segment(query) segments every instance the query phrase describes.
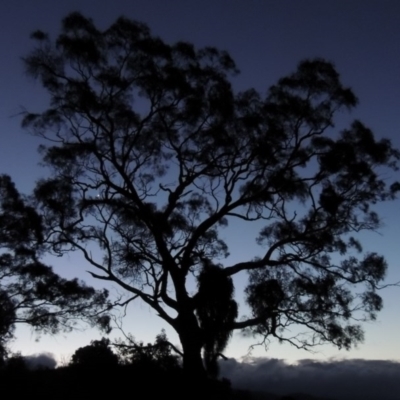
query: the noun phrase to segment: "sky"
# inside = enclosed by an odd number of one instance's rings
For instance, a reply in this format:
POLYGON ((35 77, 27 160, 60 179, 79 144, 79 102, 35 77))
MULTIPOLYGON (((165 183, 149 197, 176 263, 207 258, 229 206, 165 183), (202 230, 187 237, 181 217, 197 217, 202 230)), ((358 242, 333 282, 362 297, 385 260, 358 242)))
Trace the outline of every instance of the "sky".
MULTIPOLYGON (((45 109, 48 99, 40 85, 25 75, 21 60, 34 46, 28 35, 37 28, 55 35, 63 17, 74 10, 92 18, 99 27, 106 28, 120 15, 146 23, 154 33, 170 44, 181 39, 200 47, 208 45, 228 50, 242 73, 234 81, 235 89, 242 90, 253 87, 263 93, 281 77, 295 70, 299 61, 306 58, 321 57, 333 62, 341 75, 342 82, 351 87, 359 99, 359 104, 349 117, 345 116, 341 124, 358 118, 373 130, 377 138, 389 137, 396 148, 400 148, 400 1, 338 0, 333 1, 303 0, 258 1, 254 0, 167 0, 104 0, 100 2, 92 0, 2 0, 0 7, 0 165, 0 173, 10 174, 22 193, 29 193, 38 178, 45 176, 46 171, 38 165, 40 158, 36 151, 38 141, 20 127, 20 113, 25 109, 39 111, 45 109)), ((366 338, 364 344, 348 352, 340 351, 330 346, 319 347, 316 353, 309 353, 295 349, 287 345, 271 344, 267 352, 262 348, 255 348, 250 356, 278 359, 290 364, 301 363, 305 358, 316 361, 361 359, 370 360, 400 360, 400 347, 398 343, 400 287, 390 287, 381 292, 384 302, 384 308, 376 322, 365 324, 366 338)), ((376 207, 385 225, 380 231, 364 233, 361 237, 365 250, 379 252, 386 257, 389 267, 386 283, 400 282, 399 248, 400 226, 399 201, 376 207)), ((78 348, 101 336, 96 330, 83 330, 69 335, 43 336, 39 341, 26 327, 17 330, 18 338, 11 347, 25 354, 51 352, 60 360, 65 360, 78 348)), ((162 328, 166 329, 171 342, 178 343, 176 335, 145 305, 140 303, 130 309, 129 318, 124 320, 124 328, 139 340, 152 341, 162 328)), ((242 229, 226 233, 226 239, 232 253, 226 264, 260 255, 261 249, 256 246, 254 240, 258 231, 246 226, 246 235, 242 229)), ((87 268, 78 255, 73 255, 52 261, 55 270, 64 276, 72 277, 77 275, 91 283, 86 272, 87 268)), ((248 348, 255 340, 235 333, 225 354, 238 360, 249 356, 248 348)), ((244 281, 237 281, 238 289, 243 289, 244 281)), ((113 335, 121 336, 117 331, 113 335)))

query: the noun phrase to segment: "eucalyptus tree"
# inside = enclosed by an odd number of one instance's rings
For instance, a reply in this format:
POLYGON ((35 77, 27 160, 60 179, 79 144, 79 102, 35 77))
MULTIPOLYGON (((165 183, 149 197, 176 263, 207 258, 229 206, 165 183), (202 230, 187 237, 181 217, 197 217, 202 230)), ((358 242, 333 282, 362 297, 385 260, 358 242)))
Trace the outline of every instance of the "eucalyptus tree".
POLYGON ((27 324, 38 333, 47 333, 54 334, 60 331, 68 331, 74 328, 75 323, 83 319, 92 324, 98 324, 105 329, 109 329, 109 318, 107 311, 111 304, 108 299, 108 290, 96 290, 77 279, 68 280, 55 273, 52 268, 41 261, 45 245, 45 233, 41 217, 32 206, 17 190, 10 177, 6 175, 0 175, 0 359, 6 357, 7 351, 7 343, 14 338, 15 327, 19 324, 27 324))
POLYGON ((192 373, 203 374, 202 349, 209 366, 213 365, 234 330, 248 330, 266 340, 272 337, 304 349, 326 342, 346 349, 363 340, 363 330, 358 321, 374 319, 383 304, 377 290, 387 268, 384 257, 374 252, 364 252, 357 236, 360 231, 378 229, 381 220, 371 206, 378 202, 394 199, 399 183, 388 184, 378 172, 387 169, 395 169, 399 154, 387 139, 376 140, 372 132, 358 120, 339 133, 333 126, 337 113, 353 108, 358 102, 352 90, 342 84, 338 73, 330 62, 321 59, 303 60, 295 72, 281 79, 264 96, 254 89, 237 92, 232 88, 232 77, 239 72, 229 54, 212 47, 198 49, 186 42, 168 44, 152 34, 146 25, 122 17, 104 31, 97 28, 91 19, 73 12, 63 20, 61 32, 54 41, 42 30, 31 34, 38 44, 25 59, 28 73, 40 81, 50 96, 49 109, 26 113, 22 124, 49 144, 41 147, 44 162, 53 174, 38 183, 34 193, 44 222, 46 242, 57 255, 78 250, 92 268, 90 274, 95 278, 118 285, 129 295, 125 304, 141 299, 176 331, 182 344, 184 369, 192 373), (251 256, 243 247, 243 260, 233 265, 224 261, 229 253, 229 243, 221 238, 221 231, 229 238, 229 224, 236 220, 262 228, 254 237, 264 250, 251 256), (244 294, 250 310, 248 315, 239 316, 232 277, 247 272, 248 284, 244 294), (291 336, 288 332, 292 325, 307 328, 308 335, 291 336), (191 275, 197 280, 197 289, 188 287, 191 275))

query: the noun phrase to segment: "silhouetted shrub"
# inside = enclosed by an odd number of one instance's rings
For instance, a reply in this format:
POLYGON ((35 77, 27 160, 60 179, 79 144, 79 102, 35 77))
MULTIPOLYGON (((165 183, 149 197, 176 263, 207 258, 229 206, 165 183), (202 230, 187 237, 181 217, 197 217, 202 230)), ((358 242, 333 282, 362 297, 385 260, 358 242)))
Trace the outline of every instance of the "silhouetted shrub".
POLYGON ((72 357, 70 365, 74 366, 92 368, 107 368, 116 367, 118 364, 118 356, 114 354, 110 347, 109 348, 110 342, 107 338, 103 338, 100 340, 96 340, 92 341, 90 345, 79 348, 76 350, 72 357))

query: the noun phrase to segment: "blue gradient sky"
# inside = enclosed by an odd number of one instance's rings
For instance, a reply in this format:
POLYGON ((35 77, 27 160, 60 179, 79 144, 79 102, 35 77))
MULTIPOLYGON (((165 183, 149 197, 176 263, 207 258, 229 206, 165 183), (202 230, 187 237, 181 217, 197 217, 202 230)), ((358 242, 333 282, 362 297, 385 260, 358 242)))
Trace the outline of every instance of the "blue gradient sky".
MULTIPOLYGON (((378 137, 390 137, 396 147, 400 148, 400 1, 338 0, 333 1, 305 0, 256 1, 232 0, 111 0, 96 1, 92 0, 5 0, 0 4, 0 173, 11 174, 20 191, 28 193, 38 178, 47 173, 37 165, 40 160, 36 150, 39 141, 21 130, 19 113, 25 107, 32 111, 39 111, 47 106, 47 98, 40 85, 24 75, 21 58, 33 48, 28 35, 37 28, 55 34, 63 17, 71 11, 79 11, 93 19, 98 26, 105 28, 121 15, 147 23, 153 32, 169 43, 183 39, 199 46, 212 45, 229 51, 242 73, 234 82, 237 90, 253 87, 263 92, 279 78, 294 70, 299 60, 310 57, 323 57, 334 62, 345 84, 351 86, 361 103, 350 115, 342 114, 337 127, 344 126, 352 119, 359 119, 372 129, 378 137)), ((400 288, 389 288, 383 291, 384 307, 376 322, 365 325, 366 342, 358 348, 349 352, 340 352, 329 346, 320 347, 317 354, 308 354, 285 345, 271 344, 267 354, 261 349, 254 350, 253 355, 265 355, 293 361, 307 357, 321 359, 330 358, 400 359, 398 336, 400 329, 400 288)), ((365 250, 380 252, 386 256, 389 266, 388 283, 400 281, 399 251, 400 225, 400 203, 399 201, 376 207, 385 224, 379 233, 371 232, 361 235, 365 250)), ((48 351, 68 357, 78 347, 100 336, 96 331, 90 330, 65 336, 43 337, 38 343, 27 328, 18 329, 18 339, 12 346, 26 354, 48 351)), ((138 340, 151 341, 165 324, 143 303, 130 308, 129 319, 124 320, 124 328, 132 333, 138 340)), ((238 226, 223 233, 232 253, 226 264, 251 258, 262 253, 253 240, 259 231, 250 226, 238 226)), ((78 275, 88 281, 87 267, 77 254, 61 259, 49 260, 62 275, 71 277, 78 275)), ((253 341, 234 335, 227 351, 227 356, 240 357, 246 355, 249 346, 253 341)), ((237 281, 238 295, 244 286, 244 280, 239 277, 237 281)), ((173 343, 178 343, 177 337, 167 328, 167 333, 173 343)))

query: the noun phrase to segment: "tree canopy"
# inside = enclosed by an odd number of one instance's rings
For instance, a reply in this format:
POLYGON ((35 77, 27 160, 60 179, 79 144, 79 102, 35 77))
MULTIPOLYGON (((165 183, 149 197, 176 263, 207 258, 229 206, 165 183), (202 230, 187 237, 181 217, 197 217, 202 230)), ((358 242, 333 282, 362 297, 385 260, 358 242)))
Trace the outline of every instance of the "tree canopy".
POLYGON ((140 299, 146 303, 178 333, 182 344, 184 369, 199 373, 203 370, 201 349, 211 366, 225 346, 233 330, 249 330, 267 341, 271 337, 305 349, 328 342, 340 348, 348 348, 364 339, 359 320, 373 320, 383 304, 377 290, 384 277, 387 267, 384 257, 370 249, 365 253, 356 235, 361 231, 379 229, 380 220, 372 205, 394 199, 400 184, 389 184, 379 173, 383 169, 396 170, 399 153, 387 139, 376 140, 372 132, 359 120, 340 132, 335 130, 334 117, 343 110, 351 110, 358 102, 351 89, 343 85, 333 64, 321 58, 301 61, 295 72, 281 79, 263 95, 254 89, 236 92, 230 80, 238 71, 232 58, 225 52, 212 47, 197 49, 190 43, 180 42, 170 45, 153 35, 146 25, 121 17, 106 30, 99 30, 90 19, 73 12, 63 20, 61 33, 54 41, 41 30, 32 34, 38 46, 25 58, 28 73, 40 80, 50 97, 50 107, 42 112, 27 112, 22 124, 41 138, 48 139, 50 145, 41 147, 44 162, 52 172, 52 177, 38 182, 34 195, 43 220, 45 241, 56 255, 78 250, 93 268, 90 273, 94 277, 120 286, 129 294, 126 303, 140 299), (261 246, 261 255, 249 255, 243 248, 243 261, 232 265, 223 262, 229 253, 229 244, 223 238, 234 220, 263 227, 255 238, 261 246), (247 272, 248 284, 244 294, 250 311, 248 315, 239 315, 232 277, 242 272, 247 272), (292 337, 286 333, 292 325, 305 326, 310 334, 292 337), (198 281, 197 292, 187 286, 190 275, 198 281))
POLYGON ((70 366, 80 367, 85 368, 93 368, 98 369, 111 368, 117 366, 119 362, 117 354, 114 354, 110 347, 110 343, 109 339, 103 338, 101 340, 97 340, 91 341, 90 345, 78 348, 72 356, 70 366))
POLYGON ((13 334, 16 324, 21 323, 27 324, 37 332, 55 333, 61 330, 68 330, 72 329, 77 319, 85 319, 91 323, 99 323, 106 328, 108 322, 107 315, 99 312, 108 307, 108 294, 106 290, 97 291, 78 279, 68 280, 60 277, 51 268, 40 261, 40 257, 43 253, 44 237, 44 230, 41 218, 32 206, 19 194, 10 177, 0 174, 0 344, 1 356, 5 358, 7 342, 13 338, 13 334))

